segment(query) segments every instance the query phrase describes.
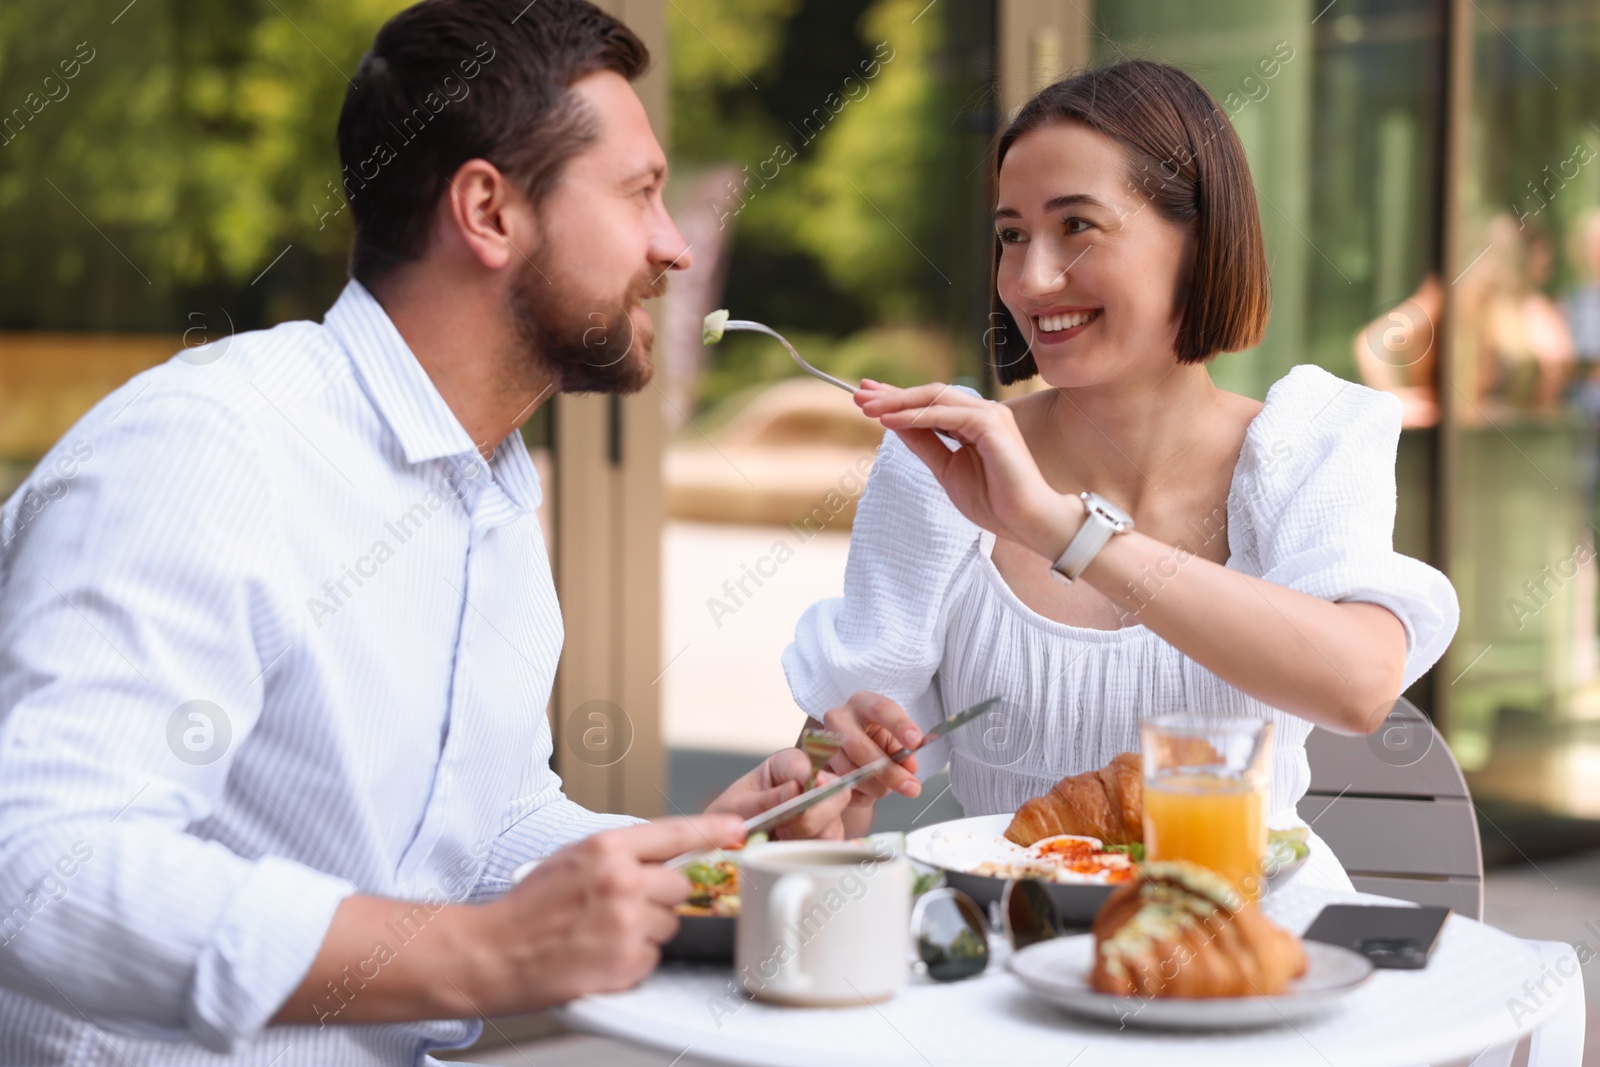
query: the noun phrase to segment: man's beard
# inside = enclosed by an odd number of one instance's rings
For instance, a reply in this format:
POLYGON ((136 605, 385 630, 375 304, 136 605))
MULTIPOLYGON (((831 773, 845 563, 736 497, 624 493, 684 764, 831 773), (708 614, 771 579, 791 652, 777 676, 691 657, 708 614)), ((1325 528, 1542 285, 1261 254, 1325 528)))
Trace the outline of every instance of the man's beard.
POLYGON ((655 333, 650 326, 637 327, 629 311, 666 291, 665 270, 652 277, 648 270, 635 277, 619 300, 586 300, 572 296, 553 282, 561 274, 546 256, 537 257, 546 264, 525 263, 514 282, 510 298, 512 318, 524 350, 535 367, 553 377, 559 391, 570 393, 633 394, 649 383, 653 370, 650 358, 655 333))

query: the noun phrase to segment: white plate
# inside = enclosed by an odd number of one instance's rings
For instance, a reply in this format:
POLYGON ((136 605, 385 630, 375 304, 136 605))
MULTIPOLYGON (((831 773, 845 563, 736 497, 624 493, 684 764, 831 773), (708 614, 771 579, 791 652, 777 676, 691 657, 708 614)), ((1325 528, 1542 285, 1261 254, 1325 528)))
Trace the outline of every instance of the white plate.
POLYGON ((1096 992, 1088 984, 1095 944, 1092 935, 1080 935, 1041 942, 1010 956, 1008 967, 1033 994, 1070 1012, 1119 1024, 1156 1028, 1219 1030, 1284 1025, 1328 1012, 1372 975, 1374 967, 1366 957, 1344 948, 1308 941, 1303 943, 1308 960, 1307 972, 1278 996, 1200 999, 1123 997, 1096 992))
POLYGON ((908 832, 906 836, 906 853, 911 858, 931 866, 945 867, 938 862, 936 848, 932 843, 937 838, 952 834, 969 834, 975 837, 988 837, 1003 838, 1004 832, 1014 817, 1013 813, 975 816, 926 825, 908 832))
MULTIPOLYGON (((967 874, 971 879, 990 878, 990 876, 971 874, 966 865, 953 867, 947 863, 941 863, 939 858, 944 852, 937 843, 937 839, 949 835, 974 841, 990 838, 1003 841, 1005 832, 1015 815, 1003 813, 983 816, 974 816, 928 825, 909 832, 906 836, 906 852, 909 857, 926 865, 967 874)), ((1287 883, 1304 865, 1310 852, 1306 856, 1272 870, 1267 875, 1265 891, 1270 893, 1287 883)), ((1091 886, 1100 888, 1112 883, 1087 878, 1080 881, 1046 883, 1056 886, 1091 886)), ((992 878, 997 887, 1003 887, 1004 879, 992 878)), ((1000 889, 996 888, 991 895, 998 900, 1000 889)))
MULTIPOLYGON (((934 824, 912 831, 906 835, 906 852, 909 857, 928 866, 968 873, 984 862, 1000 862, 1027 857, 1027 850, 1007 840, 1003 835, 1014 817, 1011 813, 967 818, 934 824)), ((1104 886, 1109 883, 1099 878, 1086 875, 1069 875, 1061 884, 1104 886)), ((1075 837, 1101 848, 1101 839, 1082 835, 1059 835, 1075 837)))

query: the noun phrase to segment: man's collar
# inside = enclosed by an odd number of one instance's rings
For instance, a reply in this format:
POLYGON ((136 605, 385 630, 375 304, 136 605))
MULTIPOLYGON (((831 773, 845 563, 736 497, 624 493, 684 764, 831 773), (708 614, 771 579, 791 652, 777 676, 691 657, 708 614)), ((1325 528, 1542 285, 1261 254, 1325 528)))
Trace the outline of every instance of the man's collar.
POLYGON ((533 460, 519 431, 514 430, 497 447, 488 465, 494 478, 509 498, 524 511, 536 510, 542 502, 542 485, 533 460))
POLYGON ((324 319, 324 326, 334 333, 349 354, 376 408, 403 448, 409 464, 477 452, 477 448, 381 305, 361 283, 352 278, 324 319))

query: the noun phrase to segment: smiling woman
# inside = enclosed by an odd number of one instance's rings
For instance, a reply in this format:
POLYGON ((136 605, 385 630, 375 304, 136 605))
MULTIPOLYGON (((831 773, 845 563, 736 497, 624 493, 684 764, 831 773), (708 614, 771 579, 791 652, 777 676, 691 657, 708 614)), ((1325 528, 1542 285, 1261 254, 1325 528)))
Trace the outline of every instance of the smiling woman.
MULTIPOLYGON (((1403 691, 1438 660, 1458 623, 1456 595, 1441 573, 1393 551, 1398 403, 1312 366, 1294 368, 1261 402, 1216 388, 1206 366, 1216 354, 1256 345, 1268 321, 1268 269, 1247 158, 1221 107, 1186 72, 1139 60, 1088 72, 1048 87, 1023 107, 997 143, 992 361, 1002 383, 1038 377, 1046 387, 1001 404, 937 383, 905 390, 864 381, 855 402, 894 433, 887 436, 855 520, 844 598, 817 604, 803 617, 783 662, 798 704, 846 739, 830 768, 840 774, 873 755, 885 730, 909 745, 951 709, 998 692, 1007 699, 988 727, 927 748, 918 774, 950 767, 951 791, 969 815, 1012 812, 1057 782, 1139 748, 1138 723, 1153 715, 1186 713, 1274 722, 1270 819, 1274 826, 1302 825, 1295 809, 1310 780, 1303 744, 1314 725, 1342 732, 1371 732, 1403 691)), ((1302 880, 1348 888, 1335 856, 1315 837, 1302 880)), ((914 795, 917 787, 904 772, 879 784, 914 795)), ((847 814, 847 833, 871 816, 870 804, 847 814)))
MULTIPOLYGON (((1093 253, 1082 274, 1115 270, 1126 242, 1104 243, 1106 235, 1164 237, 1193 247, 1187 264, 1174 248, 1151 250, 1169 263, 1184 265, 1184 274, 1144 291, 1156 303, 1176 292, 1171 315, 1152 305, 1146 317, 1158 326, 1175 317, 1183 324, 1176 341, 1179 362, 1204 362, 1220 352, 1247 349, 1260 341, 1270 306, 1269 281, 1255 192, 1239 137, 1208 93, 1185 73, 1164 64, 1135 60, 1053 84, 1024 106, 998 143, 997 165, 1002 167, 1013 149, 1028 159, 1018 169, 1039 170, 1053 182, 1077 170, 1091 175, 1092 188, 1053 195, 1043 202, 1043 214, 1059 217, 1059 233, 1050 234, 1046 252, 1020 253, 1022 210, 1002 197, 995 211, 996 233, 991 356, 1002 385, 1031 378, 1039 371, 1036 345, 1054 345, 1077 336, 1104 313, 1104 307, 1044 307, 1019 324, 1005 293, 1030 282, 1020 271, 1029 265, 1048 287, 1093 253), (1038 130, 1067 124, 1081 135, 1071 139, 1026 137, 1038 130), (1145 208, 1175 226, 1163 233, 1136 224, 1145 208), (1056 166, 1056 155, 1078 156, 1079 168, 1056 166)), ((1108 321, 1110 331, 1129 327, 1108 321)))

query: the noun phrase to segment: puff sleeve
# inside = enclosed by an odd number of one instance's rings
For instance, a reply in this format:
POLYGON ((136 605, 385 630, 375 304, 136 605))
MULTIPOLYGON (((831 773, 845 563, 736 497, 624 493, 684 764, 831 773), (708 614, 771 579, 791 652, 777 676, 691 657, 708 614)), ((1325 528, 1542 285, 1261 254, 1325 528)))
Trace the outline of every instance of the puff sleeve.
MULTIPOLYGON (((891 432, 880 448, 854 522, 842 597, 820 601, 805 611, 781 660, 793 695, 801 709, 816 718, 863 690, 882 694, 900 703, 924 730, 945 716, 936 674, 944 653, 944 637, 950 593, 963 566, 977 549, 979 530, 955 509, 929 469, 891 432)), ((948 742, 930 744, 918 762, 922 777, 941 769, 948 760, 948 742)))
POLYGON ((1392 549, 1397 497, 1395 472, 1401 407, 1394 397, 1338 378, 1315 366, 1298 366, 1270 389, 1264 410, 1247 432, 1230 507, 1230 545, 1242 568, 1272 582, 1327 600, 1371 602, 1389 609, 1404 625, 1408 643, 1403 685, 1408 688, 1440 659, 1459 624, 1459 603, 1452 585, 1441 571, 1392 549))

